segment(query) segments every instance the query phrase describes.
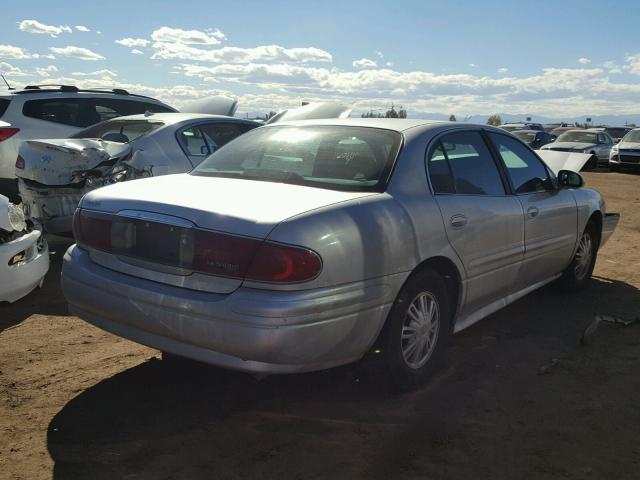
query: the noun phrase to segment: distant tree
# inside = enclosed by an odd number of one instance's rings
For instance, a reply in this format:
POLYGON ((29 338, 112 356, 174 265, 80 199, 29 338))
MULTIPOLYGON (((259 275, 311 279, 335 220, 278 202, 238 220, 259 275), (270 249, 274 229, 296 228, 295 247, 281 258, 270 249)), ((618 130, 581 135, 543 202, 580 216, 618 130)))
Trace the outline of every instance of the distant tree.
POLYGON ((375 112, 371 110, 370 111, 362 114, 361 117, 364 118, 381 118, 382 116, 382 114, 378 112, 375 112))
POLYGON ((385 118, 399 118, 398 113, 395 109, 393 105, 392 105, 390 109, 386 111, 385 116, 385 118))
POLYGON ((451 114, 449 118, 449 121, 452 122, 456 122, 457 120, 455 115, 453 114, 451 114))
POLYGON ((406 109, 400 109, 398 112, 398 118, 407 118, 407 113, 406 109))
POLYGON ((501 117, 497 114, 492 114, 494 115, 489 116, 486 123, 489 125, 496 126, 500 126, 502 123, 501 117))
POLYGON ((633 128, 636 128, 636 124, 634 123, 626 123, 625 126, 633 128))

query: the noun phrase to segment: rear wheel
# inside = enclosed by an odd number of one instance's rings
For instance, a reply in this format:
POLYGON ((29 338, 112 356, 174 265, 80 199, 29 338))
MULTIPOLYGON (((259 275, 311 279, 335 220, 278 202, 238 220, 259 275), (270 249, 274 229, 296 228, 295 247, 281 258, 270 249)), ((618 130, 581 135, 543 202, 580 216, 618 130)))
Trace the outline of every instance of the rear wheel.
POLYGON ((578 290, 584 288, 587 284, 592 274, 595 264, 597 256, 598 244, 597 228, 593 222, 589 222, 579 241, 574 257, 571 263, 564 271, 561 278, 563 285, 570 290, 578 290))
POLYGON ((449 298, 444 281, 440 275, 433 270, 427 269, 412 276, 401 290, 390 312, 388 319, 384 349, 386 356, 386 366, 392 386, 402 391, 410 390, 425 382, 438 367, 445 347, 450 336, 451 314, 449 304, 449 298))

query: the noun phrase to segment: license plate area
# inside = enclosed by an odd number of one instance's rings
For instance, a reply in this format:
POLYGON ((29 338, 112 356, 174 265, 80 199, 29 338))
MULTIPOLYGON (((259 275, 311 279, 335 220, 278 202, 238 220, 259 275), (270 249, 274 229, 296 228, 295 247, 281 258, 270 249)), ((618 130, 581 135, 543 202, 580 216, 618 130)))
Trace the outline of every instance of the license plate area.
POLYGON ((112 253, 119 256, 123 256, 187 270, 191 268, 193 263, 195 229, 146 220, 123 217, 115 217, 111 227, 111 239, 112 253))

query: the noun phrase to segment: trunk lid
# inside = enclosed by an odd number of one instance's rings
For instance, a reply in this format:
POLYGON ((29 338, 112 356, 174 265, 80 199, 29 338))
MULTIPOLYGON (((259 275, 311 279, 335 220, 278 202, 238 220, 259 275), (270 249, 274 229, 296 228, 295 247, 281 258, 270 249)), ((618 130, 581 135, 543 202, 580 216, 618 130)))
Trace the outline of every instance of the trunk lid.
POLYGON ((69 185, 81 181, 75 177, 75 173, 113 164, 130 151, 131 146, 127 144, 96 139, 48 139, 44 140, 28 140, 23 142, 18 153, 24 161, 24 169, 16 168, 16 176, 34 181, 44 185, 53 186, 69 185))
MULTIPOLYGON (((288 218, 319 208, 376 194, 371 192, 346 192, 280 183, 176 174, 115 184, 89 192, 81 202, 82 210, 113 214, 118 221, 109 226, 112 243, 126 243, 126 250, 112 250, 110 254, 103 251, 92 251, 91 256, 94 261, 106 267, 134 276, 182 287, 219 293, 230 293, 242 284, 243 279, 228 276, 199 273, 189 266, 192 258, 198 255, 198 243, 190 240, 193 230, 205 230, 247 239, 264 240, 277 225, 288 218)), ((215 253, 217 247, 225 249, 224 240, 205 246, 215 253)))

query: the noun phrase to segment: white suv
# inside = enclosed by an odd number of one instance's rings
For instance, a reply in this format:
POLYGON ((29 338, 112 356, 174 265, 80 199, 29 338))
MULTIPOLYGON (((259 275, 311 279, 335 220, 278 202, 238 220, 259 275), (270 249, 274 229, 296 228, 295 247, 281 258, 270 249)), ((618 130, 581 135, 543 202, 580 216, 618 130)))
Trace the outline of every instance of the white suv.
POLYGON ((43 138, 62 138, 67 137, 89 126, 118 116, 138 114, 148 111, 156 113, 165 112, 175 112, 175 109, 153 98, 130 94, 122 89, 104 90, 82 90, 74 86, 62 85, 26 86, 23 90, 10 91, 6 94, 0 95, 0 193, 15 201, 18 193, 15 172, 15 164, 20 144, 23 140, 43 138))

